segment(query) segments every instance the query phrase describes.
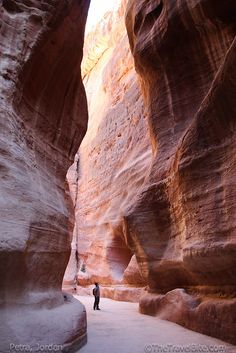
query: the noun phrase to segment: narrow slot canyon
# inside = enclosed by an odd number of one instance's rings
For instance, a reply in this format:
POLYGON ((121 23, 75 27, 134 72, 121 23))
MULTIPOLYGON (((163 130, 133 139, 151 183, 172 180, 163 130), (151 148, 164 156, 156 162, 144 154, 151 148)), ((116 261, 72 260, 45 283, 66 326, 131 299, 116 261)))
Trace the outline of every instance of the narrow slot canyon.
POLYGON ((236 352, 236 167, 235 158, 236 106, 236 43, 236 5, 235 1, 195 0, 116 0, 98 5, 98 0, 3 0, 0 5, 1 12, 0 33, 1 40, 0 79, 0 227, 0 353, 23 352, 79 352, 83 353, 174 352, 236 352), (96 282, 101 286, 100 312, 93 310, 93 289, 96 282))

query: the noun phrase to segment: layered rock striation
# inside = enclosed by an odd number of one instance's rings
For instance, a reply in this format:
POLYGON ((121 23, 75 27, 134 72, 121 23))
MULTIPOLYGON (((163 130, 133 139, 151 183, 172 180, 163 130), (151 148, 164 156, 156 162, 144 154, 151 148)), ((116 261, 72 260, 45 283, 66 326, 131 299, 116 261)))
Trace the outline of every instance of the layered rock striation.
POLYGON ((135 206, 126 218, 126 236, 130 248, 134 251, 143 276, 148 283, 149 291, 141 300, 140 306, 141 312, 155 314, 201 332, 235 342, 236 275, 235 264, 236 236, 235 202, 236 190, 235 178, 236 86, 236 76, 235 63, 236 55, 235 30, 236 4, 232 1, 210 1, 195 0, 174 2, 167 0, 134 1, 130 0, 127 7, 126 22, 131 49, 135 62, 135 67, 141 78, 142 90, 148 109, 148 115, 153 153, 149 171, 142 191, 135 206))
MULTIPOLYGON (((125 1, 116 12, 107 14, 92 32, 86 38, 82 70, 83 80, 88 98, 89 118, 88 130, 78 152, 78 160, 68 173, 72 190, 77 184, 77 197, 75 201, 76 226, 75 230, 79 260, 79 267, 78 280, 80 285, 87 285, 99 280, 103 286, 108 285, 144 286, 144 282, 137 264, 134 253, 128 248, 125 236, 125 224, 124 219, 127 215, 130 208, 137 203, 137 196, 142 187, 151 159, 151 147, 146 119, 146 113, 129 46, 124 20, 125 1), (77 176, 73 171, 77 168, 77 176)), ((121 288, 120 294, 116 294, 112 289, 107 288, 103 290, 104 295, 124 298, 128 289, 121 288)))
POLYGON ((62 279, 70 254, 70 233, 73 225, 69 216, 69 197, 65 197, 65 179, 67 170, 86 131, 87 121, 87 104, 83 85, 81 79, 80 67, 83 51, 84 28, 90 0, 74 1, 55 0, 50 2, 30 0, 2 0, 0 7, 1 16, 0 35, 1 40, 0 95, 0 172, 1 176, 0 193, 1 232, 0 241, 0 321, 1 337, 0 350, 6 352, 11 350, 10 344, 19 344, 28 345, 36 352, 38 344, 57 344, 65 351, 75 344, 79 345, 86 336, 86 316, 84 307, 71 297, 63 294, 61 290, 62 279))
POLYGON ((77 161, 68 173, 75 203, 76 223, 74 230, 74 243, 79 255, 79 265, 72 259, 73 271, 78 274, 79 284, 88 285, 95 281, 102 283, 104 295, 119 299, 130 299, 130 287, 148 285, 140 301, 140 311, 179 323, 191 329, 235 343, 236 302, 235 239, 235 115, 236 84, 235 61, 235 27, 236 7, 233 1, 192 0, 188 1, 155 0, 143 1, 123 1, 119 10, 112 14, 107 14, 93 32, 88 35, 83 65, 83 77, 87 92, 90 115, 88 131, 78 153, 77 161), (134 61, 131 56, 122 19, 125 11, 129 42, 134 61), (119 292, 115 290, 116 286, 123 286, 119 292))

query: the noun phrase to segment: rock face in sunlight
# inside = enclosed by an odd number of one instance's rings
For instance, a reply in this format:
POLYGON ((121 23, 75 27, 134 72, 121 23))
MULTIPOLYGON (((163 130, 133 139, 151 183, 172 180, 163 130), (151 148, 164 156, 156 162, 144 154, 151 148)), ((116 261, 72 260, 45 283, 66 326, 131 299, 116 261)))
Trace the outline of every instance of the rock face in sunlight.
MULTIPOLYGON (((123 284, 135 286, 144 285, 135 257, 128 247, 125 237, 125 223, 123 218, 127 216, 129 208, 137 203, 137 194, 141 192, 147 170, 150 164, 151 148, 142 97, 134 67, 132 55, 130 51, 124 20, 124 3, 116 13, 107 13, 104 18, 97 26, 93 32, 89 33, 86 39, 84 60, 82 66, 83 79, 86 89, 90 116, 88 130, 79 150, 78 173, 78 185, 76 205, 76 229, 80 266, 85 267, 79 273, 79 283, 85 285, 97 280, 103 284, 123 284)), ((70 185, 75 185, 71 177, 73 173, 73 168, 69 171, 70 185)), ((114 297, 110 290, 106 290, 107 295, 114 297)))
POLYGON ((145 294, 140 303, 140 310, 145 313, 159 314, 163 318, 180 323, 192 329, 236 343, 235 328, 236 301, 235 296, 236 270, 235 264, 236 248, 236 178, 235 145, 236 137, 236 53, 235 30, 236 6, 234 1, 195 0, 175 2, 168 0, 130 0, 127 7, 126 22, 131 49, 134 57, 136 69, 142 81, 142 89, 148 109, 148 117, 153 151, 153 155, 142 192, 138 195, 136 204, 126 219, 126 238, 138 261, 142 274, 149 286, 149 293, 145 294))
POLYGON ((67 349, 86 340, 86 316, 84 307, 70 296, 62 296, 61 283, 70 253, 70 240, 69 232, 72 227, 69 220, 64 191, 66 172, 72 161, 86 130, 87 120, 87 106, 80 71, 85 23, 90 0, 74 1, 57 0, 52 2, 29 0, 3 0, 0 5, 1 15, 0 37, 1 39, 0 102, 0 172, 1 176, 0 193, 1 232, 0 241, 0 288, 1 318, 0 327, 1 335, 0 350, 6 352, 12 351, 10 344, 29 344, 34 352, 39 350, 37 344, 55 344, 67 349))

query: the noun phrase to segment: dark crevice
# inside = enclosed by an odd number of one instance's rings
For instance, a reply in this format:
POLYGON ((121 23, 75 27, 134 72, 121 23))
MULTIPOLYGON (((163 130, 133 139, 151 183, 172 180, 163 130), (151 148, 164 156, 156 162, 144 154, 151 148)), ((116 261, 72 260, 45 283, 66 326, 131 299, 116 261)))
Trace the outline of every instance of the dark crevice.
POLYGON ((140 12, 136 17, 135 19, 134 28, 134 34, 137 35, 142 24, 142 16, 140 12))
POLYGON ((161 0, 159 4, 155 9, 151 11, 147 14, 146 14, 143 25, 143 29, 147 29, 152 28, 152 27, 156 21, 160 16, 162 12, 163 8, 163 1, 161 0))
POLYGON ((156 21, 160 16, 164 7, 163 0, 160 0, 158 5, 153 9, 151 9, 145 13, 139 12, 136 17, 135 19, 134 28, 134 33, 136 36, 142 27, 142 31, 152 28, 152 27, 156 21))
POLYGON ((15 1, 11 0, 3 0, 2 3, 3 8, 8 12, 11 13, 18 13, 22 12, 22 10, 19 5, 15 1))

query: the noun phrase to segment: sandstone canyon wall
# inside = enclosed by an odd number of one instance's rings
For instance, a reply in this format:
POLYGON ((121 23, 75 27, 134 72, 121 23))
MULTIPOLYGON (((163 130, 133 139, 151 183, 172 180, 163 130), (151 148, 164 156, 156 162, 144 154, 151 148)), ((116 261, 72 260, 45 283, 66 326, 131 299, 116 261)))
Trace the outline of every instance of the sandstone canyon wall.
POLYGON ((126 236, 129 246, 135 252, 143 277, 147 280, 149 291, 140 300, 140 310, 144 313, 158 314, 160 317, 180 323, 192 329, 236 343, 236 302, 235 298, 236 270, 236 177, 235 157, 236 111, 235 105, 236 97, 236 50, 235 33, 236 5, 234 1, 193 0, 187 1, 156 0, 142 1, 130 0, 127 7, 126 22, 130 44, 136 67, 142 81, 142 89, 148 109, 148 115, 153 151, 152 162, 145 183, 145 190, 139 195, 137 203, 126 218, 126 236))
MULTIPOLYGON (((90 115, 88 131, 78 153, 77 160, 69 174, 75 197, 76 223, 74 238, 85 272, 79 272, 79 284, 85 285, 97 280, 103 285, 147 286, 140 301, 140 311, 179 323, 189 328, 235 343, 236 322, 235 219, 235 103, 236 96, 235 79, 235 30, 236 6, 233 1, 189 0, 174 1, 166 0, 133 1, 124 1, 117 13, 107 15, 94 32, 88 35, 83 68, 83 77, 87 92, 90 115), (126 8, 126 23, 130 45, 139 79, 135 73, 122 20, 126 8)), ((129 299, 129 292, 124 291, 117 299, 129 299)))
POLYGON ((81 79, 80 66, 83 50, 84 28, 89 4, 89 0, 57 0, 51 1, 19 0, 2 0, 0 7, 1 15, 0 36, 1 40, 0 95, 0 172, 1 176, 0 193, 0 225, 1 229, 0 244, 0 326, 1 334, 0 351, 6 353, 10 351, 10 343, 30 345, 33 352, 38 349, 37 344, 53 344, 62 345, 61 351, 68 351, 73 344, 79 345, 86 337, 86 315, 84 307, 70 296, 61 293, 61 283, 70 253, 70 232, 72 227, 67 208, 65 197, 65 179, 67 170, 70 165, 87 128, 87 106, 85 94, 81 79))
MULTIPOLYGON (((97 279, 103 286, 103 295, 122 299, 129 296, 128 287, 143 286, 144 282, 140 274, 134 254, 127 245, 124 234, 125 224, 124 219, 127 215, 129 210, 137 201, 137 196, 143 185, 146 173, 151 161, 151 147, 142 95, 138 83, 124 22, 126 2, 123 2, 119 9, 113 13, 107 13, 100 23, 86 38, 84 56, 82 67, 83 80, 87 93, 89 112, 89 123, 87 133, 78 152, 78 159, 68 173, 71 187, 75 202, 76 225, 74 231, 79 257, 79 268, 83 265, 85 272, 79 271, 78 276, 79 284, 84 285, 92 284, 97 279), (112 284, 118 286, 126 283, 126 288, 120 288, 120 293, 109 292, 104 288, 112 284)), ((68 279, 74 272, 68 269, 68 279)), ((75 266, 73 258, 70 265, 75 266)))

